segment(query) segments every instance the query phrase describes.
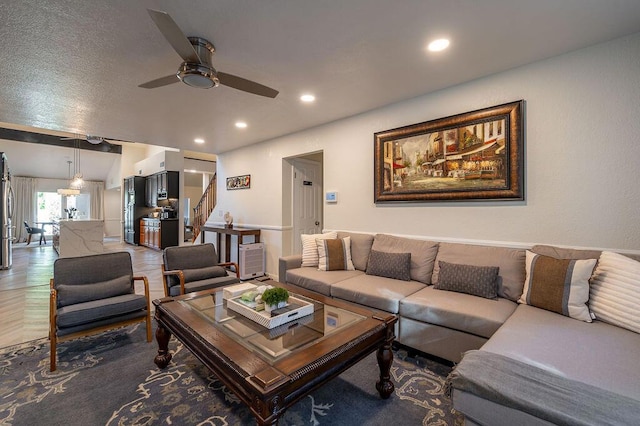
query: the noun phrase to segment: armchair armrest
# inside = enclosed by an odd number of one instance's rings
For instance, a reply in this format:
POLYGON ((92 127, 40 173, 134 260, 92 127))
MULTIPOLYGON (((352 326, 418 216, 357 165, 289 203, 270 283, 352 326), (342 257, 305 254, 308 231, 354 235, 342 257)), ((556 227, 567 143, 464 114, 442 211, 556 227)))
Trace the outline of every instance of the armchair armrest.
POLYGON ((300 268, 302 264, 302 254, 297 254, 295 255, 285 256, 279 258, 279 272, 278 281, 285 283, 286 281, 286 274, 287 270, 292 269, 300 268))
POLYGON ((219 263, 218 266, 226 267, 229 266, 233 266, 235 271, 237 279, 238 278, 240 278, 239 273, 239 266, 237 263, 231 262, 222 262, 224 263, 219 263))
POLYGON ((54 281, 52 277, 50 280, 50 306, 49 313, 50 311, 49 320, 49 334, 51 340, 52 336, 55 338, 57 317, 57 291, 54 287, 54 281))
POLYGON ((166 277, 172 275, 177 275, 179 279, 180 283, 180 293, 181 295, 185 294, 185 283, 184 274, 182 270, 165 270, 163 265, 161 265, 164 285, 165 291, 165 296, 170 296, 168 291, 169 287, 166 281, 166 277))
POLYGON ((135 289, 135 282, 138 281, 143 281, 144 291, 145 297, 147 301, 147 309, 149 312, 150 308, 150 301, 149 284, 148 280, 146 276, 135 276, 133 277, 134 287, 134 291, 135 289))

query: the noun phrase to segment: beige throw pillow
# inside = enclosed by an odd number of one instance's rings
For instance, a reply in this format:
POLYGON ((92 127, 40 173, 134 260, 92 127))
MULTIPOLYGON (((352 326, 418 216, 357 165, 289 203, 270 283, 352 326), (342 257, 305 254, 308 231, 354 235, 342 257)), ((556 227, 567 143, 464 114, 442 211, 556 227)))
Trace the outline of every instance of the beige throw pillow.
POLYGON ((590 308, 599 320, 640 333, 640 263, 620 254, 605 251, 601 254, 598 264, 591 280, 590 297, 590 308))
POLYGON ((318 251, 319 259, 318 269, 323 271, 342 270, 355 270, 351 256, 351 244, 350 237, 346 237, 341 239, 316 239, 316 243, 318 251))
POLYGON ((558 313, 569 317, 591 323, 591 317, 586 304, 589 298, 589 281, 597 260, 593 259, 585 260, 559 259, 535 254, 530 251, 526 251, 526 277, 524 285, 524 291, 518 302, 558 313))
POLYGON ((318 251, 316 243, 316 239, 333 239, 337 238, 337 232, 333 231, 328 233, 318 234, 301 234, 302 248, 302 262, 301 266, 305 267, 307 266, 314 267, 318 267, 318 251))

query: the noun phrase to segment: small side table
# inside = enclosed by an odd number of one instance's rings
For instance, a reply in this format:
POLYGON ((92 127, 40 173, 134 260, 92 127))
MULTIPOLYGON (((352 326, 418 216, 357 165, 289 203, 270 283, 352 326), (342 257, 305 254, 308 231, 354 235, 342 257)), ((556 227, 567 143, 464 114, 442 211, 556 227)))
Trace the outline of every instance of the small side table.
POLYGON ((201 228, 201 242, 204 243, 204 235, 205 231, 208 231, 217 233, 217 243, 219 262, 231 262, 231 236, 235 234, 238 238, 237 257, 239 260, 239 246, 244 243, 244 238, 247 236, 254 236, 254 242, 256 243, 260 242, 260 229, 254 229, 235 227, 231 228, 221 227, 213 227, 205 226, 201 228), (225 242, 224 259, 220 250, 222 238, 222 235, 225 235, 225 242))

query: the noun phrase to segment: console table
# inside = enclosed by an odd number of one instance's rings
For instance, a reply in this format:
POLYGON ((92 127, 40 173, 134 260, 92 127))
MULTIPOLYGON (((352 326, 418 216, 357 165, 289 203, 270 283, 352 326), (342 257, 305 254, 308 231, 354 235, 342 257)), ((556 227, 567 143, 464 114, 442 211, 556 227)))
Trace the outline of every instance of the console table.
POLYGON ((239 245, 243 244, 245 236, 253 236, 255 244, 256 243, 260 242, 260 229, 254 229, 235 227, 231 228, 221 227, 215 227, 205 226, 201 228, 201 242, 205 243, 205 231, 215 232, 217 235, 217 245, 219 262, 231 262, 231 236, 234 235, 238 237, 237 257, 239 260, 239 245), (223 234, 225 237, 225 242, 224 259, 220 249, 223 234))

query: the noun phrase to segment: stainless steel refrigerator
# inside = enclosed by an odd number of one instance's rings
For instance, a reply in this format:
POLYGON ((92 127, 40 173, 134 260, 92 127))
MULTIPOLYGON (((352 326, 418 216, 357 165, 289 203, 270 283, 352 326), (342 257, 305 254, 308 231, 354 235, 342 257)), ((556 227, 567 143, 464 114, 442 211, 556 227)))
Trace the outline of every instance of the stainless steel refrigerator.
POLYGON ((140 176, 133 176, 124 179, 123 186, 124 187, 123 194, 124 215, 123 228, 123 237, 125 242, 131 244, 138 245, 140 238, 140 219, 148 214, 151 209, 145 207, 145 178, 140 176))
POLYGON ((14 198, 13 192, 11 186, 11 177, 7 157, 4 153, 0 153, 0 168, 1 172, 0 199, 0 239, 0 269, 9 269, 12 265, 12 253, 13 231, 12 218, 13 214, 14 198))

